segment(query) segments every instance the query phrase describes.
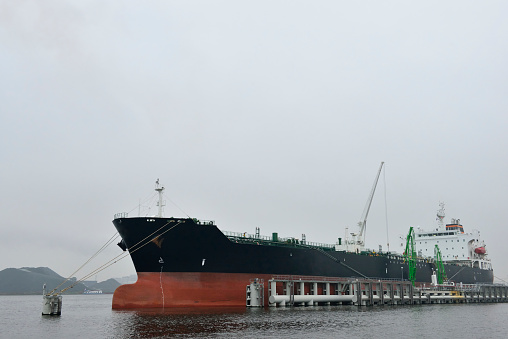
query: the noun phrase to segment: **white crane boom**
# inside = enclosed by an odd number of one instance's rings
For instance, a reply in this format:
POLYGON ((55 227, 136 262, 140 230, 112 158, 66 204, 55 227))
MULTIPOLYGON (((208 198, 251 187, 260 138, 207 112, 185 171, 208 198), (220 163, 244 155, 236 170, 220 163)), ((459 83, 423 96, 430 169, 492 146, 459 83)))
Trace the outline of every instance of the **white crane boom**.
POLYGON ((366 223, 368 215, 373 198, 377 185, 384 162, 381 162, 381 163, 371 191, 369 196, 365 207, 360 221, 358 222, 359 232, 357 236, 357 245, 364 247, 365 244, 364 239, 364 234, 366 226, 366 223))

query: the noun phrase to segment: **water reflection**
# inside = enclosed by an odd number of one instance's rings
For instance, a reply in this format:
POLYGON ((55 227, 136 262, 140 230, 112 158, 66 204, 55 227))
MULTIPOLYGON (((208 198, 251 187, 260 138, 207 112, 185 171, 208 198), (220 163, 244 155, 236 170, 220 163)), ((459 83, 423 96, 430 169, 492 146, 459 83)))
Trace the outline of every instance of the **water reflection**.
POLYGON ((237 308, 148 309, 124 311, 111 310, 111 296, 69 296, 66 300, 61 317, 41 317, 40 296, 0 296, 0 325, 2 338, 161 338, 169 337, 190 338, 239 338, 243 339, 276 338, 286 337, 294 339, 327 338, 398 338, 404 336, 426 338, 446 337, 453 338, 505 338, 508 331, 508 303, 449 304, 361 307, 344 305, 340 306, 299 307, 257 309, 237 308), (450 319, 458 320, 451 323, 450 319))
POLYGON ((143 309, 114 311, 113 318, 115 324, 114 333, 122 337, 150 338, 175 336, 194 337, 207 337, 221 335, 241 335, 246 337, 262 334, 266 337, 276 333, 280 335, 285 333, 289 335, 299 329, 320 331, 324 328, 333 329, 343 329, 358 326, 363 317, 358 317, 358 313, 362 313, 362 308, 343 306, 341 307, 312 307, 276 308, 247 308, 243 307, 227 308, 180 308, 158 309, 143 309), (323 316, 323 312, 330 312, 329 316, 323 316))
POLYGON ((203 335, 222 332, 236 332, 244 330, 248 324, 238 320, 244 317, 246 313, 254 313, 257 311, 247 309, 244 307, 236 307, 234 308, 177 308, 155 309, 142 309, 114 311, 114 317, 116 321, 116 326, 115 333, 122 333, 123 336, 148 338, 181 335, 194 335, 199 334, 203 335))

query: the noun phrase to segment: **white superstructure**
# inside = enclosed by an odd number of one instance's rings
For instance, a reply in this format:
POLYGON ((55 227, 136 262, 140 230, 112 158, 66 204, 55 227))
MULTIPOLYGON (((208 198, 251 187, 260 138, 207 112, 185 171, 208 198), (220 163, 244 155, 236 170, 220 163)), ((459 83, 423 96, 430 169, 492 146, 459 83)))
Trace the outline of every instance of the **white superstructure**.
POLYGON ((416 248, 420 257, 433 257, 435 245, 438 245, 442 255, 443 262, 454 263, 484 269, 491 269, 491 263, 487 256, 486 246, 480 235, 479 231, 473 229, 472 233, 465 233, 463 227, 460 223, 460 219, 451 219, 451 223, 444 225, 443 220, 445 216, 444 203, 440 203, 440 208, 437 212, 438 227, 431 231, 426 231, 417 226, 415 231, 416 241, 416 248))

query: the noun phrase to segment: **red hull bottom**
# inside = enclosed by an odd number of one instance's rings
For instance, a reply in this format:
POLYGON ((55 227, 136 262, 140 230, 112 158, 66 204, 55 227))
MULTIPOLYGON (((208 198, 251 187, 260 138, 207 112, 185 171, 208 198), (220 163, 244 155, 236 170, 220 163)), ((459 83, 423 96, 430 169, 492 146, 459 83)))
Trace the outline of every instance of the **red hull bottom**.
MULTIPOLYGON (((233 306, 246 306, 246 286, 250 284, 250 280, 254 278, 262 278, 267 282, 271 275, 265 275, 218 273, 184 273, 174 272, 170 273, 138 272, 138 281, 133 284, 122 285, 115 290, 113 297, 112 308, 117 309, 142 308, 188 307, 233 306)), ((265 289, 265 301, 268 297, 266 287, 265 289)))

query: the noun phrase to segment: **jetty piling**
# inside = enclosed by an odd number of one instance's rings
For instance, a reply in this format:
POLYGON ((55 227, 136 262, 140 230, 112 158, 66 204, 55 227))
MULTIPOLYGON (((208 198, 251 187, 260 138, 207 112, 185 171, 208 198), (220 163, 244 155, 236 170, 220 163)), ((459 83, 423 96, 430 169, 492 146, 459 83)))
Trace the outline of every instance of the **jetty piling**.
POLYGON ((255 278, 251 280, 249 285, 247 285, 246 292, 246 307, 264 307, 264 280, 255 278))
POLYGON ((508 285, 494 284, 469 284, 431 285, 413 286, 411 282, 406 280, 387 280, 296 276, 274 276, 268 282, 268 299, 266 304, 263 299, 264 293, 264 284, 262 279, 251 280, 251 284, 247 286, 247 306, 254 307, 312 306, 338 304, 363 306, 386 305, 438 304, 449 303, 502 302, 508 302, 508 285), (257 302, 253 301, 255 296, 257 302))

